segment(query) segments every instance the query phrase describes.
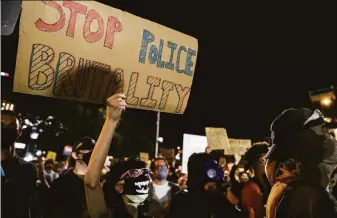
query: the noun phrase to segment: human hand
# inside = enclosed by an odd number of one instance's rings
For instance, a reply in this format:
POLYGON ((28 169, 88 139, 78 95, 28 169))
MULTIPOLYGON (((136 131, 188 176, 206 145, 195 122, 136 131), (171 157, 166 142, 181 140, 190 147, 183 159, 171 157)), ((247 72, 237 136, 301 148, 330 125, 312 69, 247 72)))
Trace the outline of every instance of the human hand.
POLYGON ((118 121, 120 118, 122 111, 126 109, 126 104, 125 100, 126 96, 123 94, 115 94, 107 99, 107 105, 106 118, 107 120, 111 120, 118 121))

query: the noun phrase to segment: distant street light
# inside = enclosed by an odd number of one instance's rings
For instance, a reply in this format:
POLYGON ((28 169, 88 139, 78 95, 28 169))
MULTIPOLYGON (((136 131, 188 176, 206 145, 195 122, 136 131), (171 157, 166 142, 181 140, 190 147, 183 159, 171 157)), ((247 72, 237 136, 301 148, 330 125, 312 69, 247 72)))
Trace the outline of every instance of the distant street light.
POLYGON ((331 106, 333 102, 331 98, 324 98, 320 101, 322 102, 320 102, 322 107, 326 107, 327 108, 331 106))
POLYGON ((314 91, 309 92, 309 94, 310 98, 313 103, 320 103, 321 107, 325 108, 329 108, 333 105, 336 98, 335 92, 336 88, 332 86, 332 87, 325 89, 314 91))
POLYGON ((164 141, 163 137, 158 137, 157 141, 161 143, 163 143, 163 139, 164 141))
POLYGON ((40 133, 34 132, 33 131, 30 135, 31 139, 37 140, 36 139, 38 138, 39 134, 40 133))
POLYGON ((34 158, 32 154, 30 153, 29 152, 25 158, 24 156, 24 160, 28 162, 32 161, 34 158))
POLYGON ((1 72, 1 76, 8 77, 9 75, 9 73, 3 72, 1 72))
POLYGON ((7 102, 2 102, 1 110, 7 110, 14 111, 14 109, 15 105, 11 103, 7 102))
POLYGON ((330 117, 324 117, 324 121, 328 123, 331 123, 332 122, 332 118, 330 117))

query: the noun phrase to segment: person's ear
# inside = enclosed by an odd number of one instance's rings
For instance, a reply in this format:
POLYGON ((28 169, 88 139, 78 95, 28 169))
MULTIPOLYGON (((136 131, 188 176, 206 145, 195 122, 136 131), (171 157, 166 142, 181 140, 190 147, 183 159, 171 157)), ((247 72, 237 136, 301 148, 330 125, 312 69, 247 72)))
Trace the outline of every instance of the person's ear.
POLYGON ((259 157, 259 158, 258 162, 259 160, 259 164, 264 165, 266 164, 266 160, 265 160, 264 156, 263 156, 259 157))
POLYGON ((116 192, 121 193, 123 192, 123 184, 119 183, 115 186, 115 188, 116 192))
POLYGON ((73 159, 78 160, 79 158, 77 154, 75 153, 77 152, 72 152, 71 155, 73 159))

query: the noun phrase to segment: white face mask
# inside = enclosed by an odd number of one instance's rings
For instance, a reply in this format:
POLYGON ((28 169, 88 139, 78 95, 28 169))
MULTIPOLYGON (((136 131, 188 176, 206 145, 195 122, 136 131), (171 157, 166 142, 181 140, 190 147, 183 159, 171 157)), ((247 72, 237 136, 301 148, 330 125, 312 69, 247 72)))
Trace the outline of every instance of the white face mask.
MULTIPOLYGON (((125 195, 128 199, 128 200, 132 202, 130 202, 131 204, 134 203, 139 204, 143 202, 147 199, 148 195, 149 194, 144 194, 142 195, 125 195)), ((129 202, 124 202, 128 204, 129 202)))
POLYGON ((143 194, 145 195, 123 195, 123 197, 122 198, 128 212, 131 216, 136 217, 137 211, 137 209, 140 204, 141 203, 145 201, 148 196, 148 194, 143 194))

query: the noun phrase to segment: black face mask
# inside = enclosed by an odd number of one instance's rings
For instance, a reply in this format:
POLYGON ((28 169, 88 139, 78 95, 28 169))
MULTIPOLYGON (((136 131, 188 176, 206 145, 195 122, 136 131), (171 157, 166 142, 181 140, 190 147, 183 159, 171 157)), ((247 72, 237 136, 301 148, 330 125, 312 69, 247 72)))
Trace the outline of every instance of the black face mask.
POLYGON ((92 151, 89 152, 82 155, 82 161, 86 163, 88 166, 92 153, 92 151))

